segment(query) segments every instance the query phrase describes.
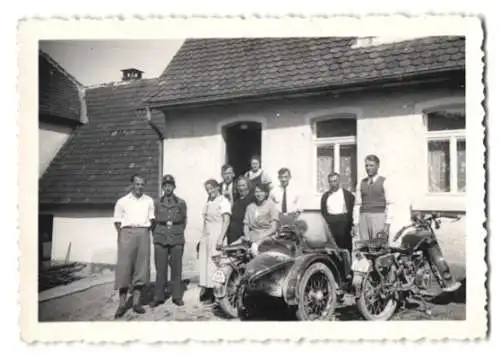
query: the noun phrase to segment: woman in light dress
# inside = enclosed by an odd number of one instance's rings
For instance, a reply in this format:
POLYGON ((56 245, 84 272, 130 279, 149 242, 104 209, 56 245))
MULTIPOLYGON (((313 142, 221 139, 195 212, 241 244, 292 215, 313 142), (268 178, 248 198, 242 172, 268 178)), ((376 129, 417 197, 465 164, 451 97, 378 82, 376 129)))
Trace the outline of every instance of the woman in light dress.
POLYGON ((258 251, 258 246, 263 240, 272 238, 277 231, 279 219, 279 213, 274 203, 268 199, 269 193, 269 187, 261 182, 254 187, 254 193, 255 201, 247 206, 243 223, 244 225, 244 234, 245 240, 252 242, 252 252, 255 256, 258 251))
POLYGON ((210 179, 205 182, 205 188, 208 194, 208 198, 203 211, 203 228, 202 237, 199 246, 199 255, 200 285, 202 289, 199 300, 205 303, 210 303, 214 302, 213 288, 214 284, 211 278, 217 269, 213 256, 218 256, 218 249, 221 247, 227 231, 230 220, 231 212, 231 205, 228 199, 220 194, 220 187, 216 180, 210 179))

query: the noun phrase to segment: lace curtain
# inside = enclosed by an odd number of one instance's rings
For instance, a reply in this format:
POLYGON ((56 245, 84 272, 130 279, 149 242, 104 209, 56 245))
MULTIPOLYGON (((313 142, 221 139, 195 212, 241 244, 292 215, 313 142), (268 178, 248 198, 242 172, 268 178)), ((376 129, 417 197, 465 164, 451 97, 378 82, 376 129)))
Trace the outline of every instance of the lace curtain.
POLYGON ((443 140, 441 141, 430 141, 428 144, 428 153, 429 175, 429 192, 450 192, 450 168, 449 166, 450 160, 449 141, 443 140))
MULTIPOLYGON (((350 145, 340 145, 340 158, 338 171, 340 176, 341 187, 351 191, 355 191, 356 181, 356 144, 350 145)), ((334 145, 332 144, 319 146, 317 148, 317 192, 324 192, 329 189, 328 178, 328 174, 329 174, 335 171, 334 155, 334 145)))
POLYGON ((341 145, 340 150, 340 167, 339 171, 341 183, 341 187, 354 193, 356 184, 356 145, 341 145))
POLYGON ((329 187, 328 182, 328 174, 334 170, 334 146, 332 145, 317 146, 317 191, 321 193, 327 191, 329 187))

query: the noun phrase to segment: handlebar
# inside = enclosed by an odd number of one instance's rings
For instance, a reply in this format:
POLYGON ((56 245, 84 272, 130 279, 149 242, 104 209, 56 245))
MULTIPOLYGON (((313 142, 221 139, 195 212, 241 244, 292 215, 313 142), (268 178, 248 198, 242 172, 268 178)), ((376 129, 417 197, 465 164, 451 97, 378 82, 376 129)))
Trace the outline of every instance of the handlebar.
POLYGON ((436 228, 439 228, 441 222, 440 219, 451 219, 455 221, 461 220, 462 216, 458 215, 446 214, 434 213, 422 215, 422 214, 417 212, 417 213, 412 215, 412 220, 416 225, 421 226, 430 226, 434 224, 436 228))

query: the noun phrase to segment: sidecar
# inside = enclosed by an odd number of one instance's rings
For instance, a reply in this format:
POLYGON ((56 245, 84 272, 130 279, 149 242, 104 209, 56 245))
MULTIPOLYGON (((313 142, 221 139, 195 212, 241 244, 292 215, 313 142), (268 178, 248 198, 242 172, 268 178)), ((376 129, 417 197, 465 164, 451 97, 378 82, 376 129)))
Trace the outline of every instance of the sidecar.
POLYGON ((305 211, 291 224, 281 226, 276 237, 262 242, 259 247, 259 253, 247 265, 245 273, 238 287, 237 296, 238 315, 242 319, 250 319, 260 313, 267 306, 266 299, 281 300, 289 310, 293 311, 299 320, 332 320, 337 303, 337 295, 347 291, 350 281, 350 270, 351 262, 349 252, 337 246, 326 223, 319 211, 305 211))

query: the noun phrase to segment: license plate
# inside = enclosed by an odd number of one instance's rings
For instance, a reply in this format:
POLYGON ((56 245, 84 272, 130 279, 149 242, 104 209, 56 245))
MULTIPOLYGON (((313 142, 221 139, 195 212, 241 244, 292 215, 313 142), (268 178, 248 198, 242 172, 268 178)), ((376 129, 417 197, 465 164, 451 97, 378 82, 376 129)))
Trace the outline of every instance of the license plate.
POLYGON ((370 267, 371 265, 369 260, 365 258, 361 258, 359 259, 355 259, 353 262, 352 266, 352 270, 355 272, 367 273, 370 269, 370 267))
POLYGON ((226 278, 224 272, 220 270, 217 270, 213 275, 212 280, 217 283, 221 284, 225 282, 226 278))

